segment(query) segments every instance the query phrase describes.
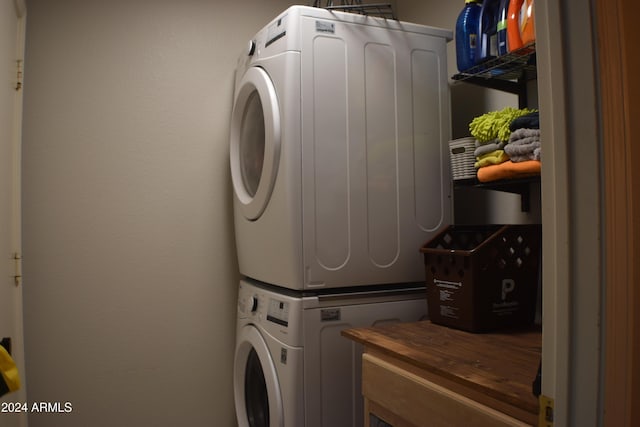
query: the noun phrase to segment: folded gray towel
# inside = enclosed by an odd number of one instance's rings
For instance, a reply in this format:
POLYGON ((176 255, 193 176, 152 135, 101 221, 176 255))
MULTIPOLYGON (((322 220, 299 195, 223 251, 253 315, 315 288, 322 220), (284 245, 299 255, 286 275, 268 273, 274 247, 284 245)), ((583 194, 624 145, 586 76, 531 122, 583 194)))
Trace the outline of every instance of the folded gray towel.
POLYGON ((540 143, 540 138, 535 136, 529 136, 531 137, 526 137, 510 141, 506 146, 526 146, 535 143, 540 143))
POLYGON ((523 138, 530 137, 540 137, 540 130, 538 129, 534 129, 520 128, 512 132, 509 139, 509 143, 511 143, 516 140, 523 138))
POLYGON ((507 142, 495 139, 486 143, 482 143, 476 140, 475 146, 476 148, 473 155, 477 158, 481 156, 504 148, 507 142))
POLYGON ((538 141, 532 141, 528 143, 524 144, 507 144, 503 150, 511 157, 515 155, 521 155, 529 153, 533 153, 535 149, 541 148, 541 143, 538 139, 538 141))
POLYGON ((532 152, 522 155, 516 155, 510 156, 510 160, 515 163, 520 162, 531 160, 536 160, 541 161, 541 152, 539 147, 532 152))
POLYGON ((512 161, 516 162, 528 160, 541 160, 541 142, 533 137, 529 137, 507 144, 504 149, 505 153, 507 153, 512 161))

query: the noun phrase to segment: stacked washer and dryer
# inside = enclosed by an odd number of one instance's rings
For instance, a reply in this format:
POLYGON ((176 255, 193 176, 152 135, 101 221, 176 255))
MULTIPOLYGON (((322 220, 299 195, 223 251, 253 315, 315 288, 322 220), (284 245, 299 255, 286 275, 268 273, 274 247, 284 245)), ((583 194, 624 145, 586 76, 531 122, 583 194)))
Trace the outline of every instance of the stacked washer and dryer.
POLYGON ((446 45, 453 35, 446 30, 368 16, 295 5, 283 12, 256 34, 238 60, 230 135, 230 159, 234 196, 235 233, 240 274, 234 377, 235 406, 239 426, 333 427, 362 425, 363 411, 360 390, 360 348, 340 335, 342 329, 399 321, 415 321, 425 317, 424 265, 418 248, 450 221, 452 207, 447 143, 450 129, 446 45))

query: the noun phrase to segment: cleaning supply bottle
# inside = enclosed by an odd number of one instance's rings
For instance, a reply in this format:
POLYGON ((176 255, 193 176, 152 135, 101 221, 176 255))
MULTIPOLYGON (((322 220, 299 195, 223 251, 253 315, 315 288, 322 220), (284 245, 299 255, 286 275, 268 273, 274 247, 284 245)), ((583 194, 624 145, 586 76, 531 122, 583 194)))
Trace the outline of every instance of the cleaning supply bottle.
POLYGON ((536 37, 535 38, 534 15, 535 15, 534 8, 534 0, 525 0, 525 6, 522 12, 522 20, 520 28, 523 45, 527 45, 534 42, 536 37))
POLYGON ((479 25, 479 37, 478 48, 476 58, 476 63, 480 63, 484 61, 495 57, 498 55, 497 48, 497 31, 498 13, 501 0, 484 0, 480 14, 479 25))
POLYGON ((523 46, 520 30, 520 22, 521 10, 523 6, 524 0, 511 0, 508 10, 507 27, 508 48, 509 52, 512 52, 519 49, 523 46))
POLYGON ((507 28, 508 48, 510 52, 520 49, 525 45, 535 41, 534 16, 534 9, 533 0, 511 0, 508 11, 507 28))
POLYGON ((467 70, 476 64, 476 58, 478 35, 479 18, 481 10, 481 0, 465 0, 465 6, 457 18, 455 38, 456 42, 456 51, 457 67, 460 72, 467 70))
POLYGON ((508 8, 511 0, 501 0, 498 11, 497 32, 497 52, 498 56, 504 55, 509 52, 508 48, 507 29, 508 8))

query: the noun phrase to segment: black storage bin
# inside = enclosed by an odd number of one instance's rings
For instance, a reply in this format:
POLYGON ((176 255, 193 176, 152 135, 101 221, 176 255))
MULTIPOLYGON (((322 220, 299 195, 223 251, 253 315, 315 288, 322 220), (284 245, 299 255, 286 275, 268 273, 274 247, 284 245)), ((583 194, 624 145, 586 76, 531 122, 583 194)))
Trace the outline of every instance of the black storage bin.
POLYGON ((541 225, 505 225, 449 226, 424 245, 420 250, 424 255, 426 275, 426 289, 429 315, 431 322, 473 332, 479 332, 531 325, 534 319, 540 270, 541 225))

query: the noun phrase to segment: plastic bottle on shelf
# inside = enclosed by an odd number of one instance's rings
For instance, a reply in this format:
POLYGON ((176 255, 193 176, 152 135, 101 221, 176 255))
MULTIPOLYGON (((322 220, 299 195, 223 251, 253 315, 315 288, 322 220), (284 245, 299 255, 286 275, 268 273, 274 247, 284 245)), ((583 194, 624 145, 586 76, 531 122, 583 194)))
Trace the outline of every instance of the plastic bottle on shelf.
POLYGON ((522 10, 521 34, 523 45, 527 45, 535 41, 536 36, 535 35, 534 17, 535 13, 534 8, 534 0, 525 0, 525 6, 523 12, 522 10))
POLYGON ((467 70, 476 64, 476 58, 479 29, 479 21, 480 13, 482 8, 480 4, 482 0, 465 0, 465 6, 457 18, 455 38, 456 40, 456 51, 457 67, 460 72, 467 70))
POLYGON ((523 7, 524 0, 511 0, 508 10, 507 29, 508 47, 509 53, 519 49, 523 46, 520 29, 521 17, 521 11, 523 7))
POLYGON ((507 54, 509 52, 508 48, 507 27, 508 10, 510 2, 510 0, 501 0, 498 11, 497 32, 497 52, 499 56, 507 54))
POLYGON ((498 14, 501 0, 484 0, 480 14, 479 25, 479 37, 478 48, 476 58, 476 63, 480 63, 484 61, 496 57, 498 54, 497 43, 497 32, 498 14))
POLYGON ((534 0, 511 0, 508 11, 507 27, 508 49, 511 52, 520 49, 524 46, 535 41, 534 12, 534 0))

